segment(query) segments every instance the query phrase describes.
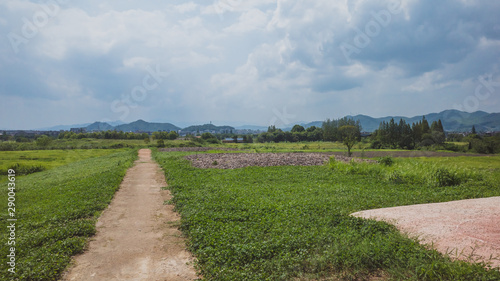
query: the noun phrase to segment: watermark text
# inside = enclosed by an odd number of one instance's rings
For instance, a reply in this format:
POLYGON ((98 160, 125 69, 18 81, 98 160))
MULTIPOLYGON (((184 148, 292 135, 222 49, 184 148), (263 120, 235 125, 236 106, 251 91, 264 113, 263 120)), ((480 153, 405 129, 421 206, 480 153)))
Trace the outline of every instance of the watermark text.
POLYGON ((8 270, 10 273, 15 274, 16 266, 16 221, 17 223, 16 214, 16 185, 15 181, 16 179, 15 174, 15 170, 9 168, 8 173, 8 209, 9 219, 7 219, 8 225, 7 223, 8 238, 7 245, 9 246, 7 258, 8 270))

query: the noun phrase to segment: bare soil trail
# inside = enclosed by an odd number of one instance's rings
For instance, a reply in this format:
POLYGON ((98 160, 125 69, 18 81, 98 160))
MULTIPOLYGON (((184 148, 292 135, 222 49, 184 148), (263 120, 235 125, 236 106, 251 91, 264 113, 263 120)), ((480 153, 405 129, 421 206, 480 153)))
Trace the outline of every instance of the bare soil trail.
POLYGON ((170 199, 170 192, 160 189, 166 185, 164 174, 160 167, 151 158, 151 150, 142 148, 139 152, 139 158, 133 167, 129 169, 121 185, 109 207, 103 212, 97 223, 97 233, 90 241, 88 249, 82 254, 75 257, 73 265, 63 276, 62 280, 174 280, 196 280, 197 276, 191 264, 193 259, 189 252, 185 248, 185 242, 176 226, 179 220, 179 215, 173 211, 173 205, 164 205, 164 201, 170 199))
POLYGON ((442 203, 424 204, 369 210, 354 213, 353 216, 385 221, 393 224, 401 231, 412 237, 418 236, 422 243, 434 246, 437 250, 443 253, 450 253, 450 257, 466 260, 470 259, 480 261, 491 262, 492 267, 500 267, 500 197, 463 200, 442 203))

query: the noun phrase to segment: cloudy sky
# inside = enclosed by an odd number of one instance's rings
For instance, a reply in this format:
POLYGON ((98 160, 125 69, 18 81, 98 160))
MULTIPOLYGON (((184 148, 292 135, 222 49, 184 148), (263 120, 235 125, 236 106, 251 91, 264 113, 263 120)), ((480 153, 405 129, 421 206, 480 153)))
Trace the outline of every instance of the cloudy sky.
POLYGON ((156 0, 135 1, 89 0, 0 0, 0 128, 30 129, 58 125, 120 120, 127 123, 139 119, 183 125, 194 123, 277 125, 302 121, 314 121, 364 113, 376 117, 391 115, 413 116, 450 109, 474 111, 500 112, 500 1, 477 0, 407 1, 319 0, 315 1, 267 0, 164 1, 156 0))

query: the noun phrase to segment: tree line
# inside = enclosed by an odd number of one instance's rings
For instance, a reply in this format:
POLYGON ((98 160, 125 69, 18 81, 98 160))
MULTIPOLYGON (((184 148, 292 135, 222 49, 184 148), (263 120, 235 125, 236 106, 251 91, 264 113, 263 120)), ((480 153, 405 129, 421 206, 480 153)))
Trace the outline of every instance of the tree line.
POLYGON ((311 126, 306 129, 302 126, 297 124, 292 127, 291 131, 284 131, 274 126, 269 126, 267 131, 258 135, 257 141, 261 143, 270 142, 290 142, 313 141, 343 141, 343 136, 341 128, 345 126, 351 126, 355 128, 356 139, 360 139, 361 135, 361 127, 359 119, 356 121, 350 118, 344 117, 344 118, 333 120, 328 119, 322 123, 322 127, 311 126))
POLYGON ((429 126, 429 124, 424 115, 422 120, 411 125, 401 118, 398 124, 393 118, 388 122, 382 122, 377 130, 371 135, 372 143, 372 148, 389 148, 412 149, 420 147, 430 146, 436 144, 443 144, 446 139, 443 126, 441 120, 435 121, 429 126))

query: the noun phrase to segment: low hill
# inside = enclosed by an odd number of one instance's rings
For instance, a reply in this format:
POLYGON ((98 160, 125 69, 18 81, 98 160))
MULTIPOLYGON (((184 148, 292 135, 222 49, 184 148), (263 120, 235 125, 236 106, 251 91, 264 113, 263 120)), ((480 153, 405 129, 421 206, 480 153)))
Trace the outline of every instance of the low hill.
POLYGON ((96 122, 86 127, 86 131, 88 132, 97 131, 104 131, 113 130, 114 128, 114 126, 104 122, 96 122))
POLYGON ((114 129, 118 131, 129 132, 145 132, 166 131, 177 131, 182 129, 170 123, 150 123, 143 120, 137 120, 137 121, 127 124, 125 124, 114 127, 114 129))
POLYGON ((201 133, 206 132, 225 133, 229 133, 233 132, 236 128, 229 126, 216 126, 212 124, 206 124, 204 125, 200 125, 190 126, 181 130, 181 134, 184 133, 196 133, 200 132, 201 133))

